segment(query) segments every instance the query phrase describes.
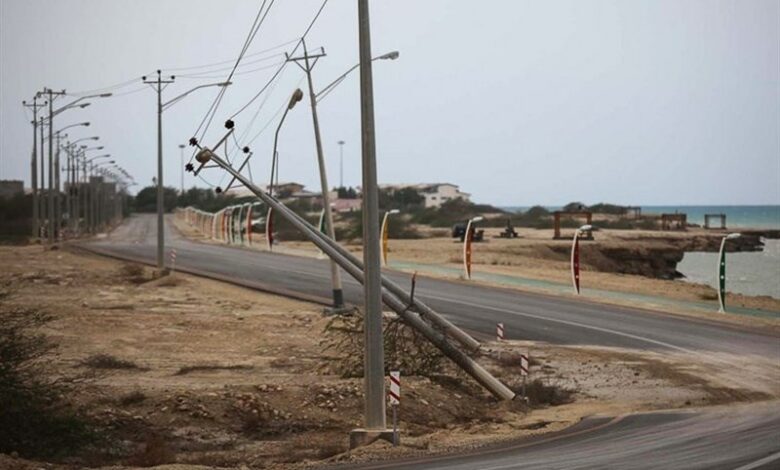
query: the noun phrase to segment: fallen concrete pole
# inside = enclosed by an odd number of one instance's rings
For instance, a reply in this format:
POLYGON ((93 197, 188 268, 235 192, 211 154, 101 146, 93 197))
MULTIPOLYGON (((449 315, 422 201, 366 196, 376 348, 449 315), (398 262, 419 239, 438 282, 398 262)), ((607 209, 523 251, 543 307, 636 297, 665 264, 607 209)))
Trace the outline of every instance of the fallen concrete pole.
MULTIPOLYGON (((451 344, 445 335, 436 330, 422 319, 416 312, 410 311, 409 305, 404 303, 387 288, 382 288, 382 301, 394 311, 409 325, 421 333, 444 354, 497 398, 509 401, 515 397, 515 393, 470 357, 451 344)), ((204 159, 213 161, 237 179, 260 199, 282 215, 342 268, 360 283, 364 283, 364 274, 362 269, 345 256, 334 246, 335 242, 322 234, 312 226, 273 197, 265 193, 210 150, 204 148, 198 155, 198 161, 205 164, 204 159)))
MULTIPOLYGON (((465 332, 440 315, 421 301, 417 299, 412 299, 410 295, 401 287, 397 284, 384 276, 382 276, 382 286, 396 296, 403 302, 408 305, 412 305, 426 318, 443 330, 446 334, 450 335, 469 350, 474 351, 479 349, 480 343, 465 332)), ((357 267, 362 272, 364 268, 363 262, 339 244, 315 228, 307 221, 282 204, 280 204, 283 211, 287 214, 288 218, 293 217, 298 219, 309 227, 316 235, 327 243, 342 256, 357 267)))

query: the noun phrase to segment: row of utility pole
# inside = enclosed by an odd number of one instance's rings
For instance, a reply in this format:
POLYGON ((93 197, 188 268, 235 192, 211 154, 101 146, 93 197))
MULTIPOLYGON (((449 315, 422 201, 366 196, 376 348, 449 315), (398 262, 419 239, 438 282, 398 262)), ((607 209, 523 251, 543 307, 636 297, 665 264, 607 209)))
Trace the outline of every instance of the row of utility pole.
MULTIPOLYGON (((327 233, 330 240, 336 240, 329 195, 329 190, 317 110, 317 103, 356 68, 360 68, 363 212, 363 247, 365 272, 364 285, 365 307, 364 311, 365 343, 365 428, 353 431, 353 439, 358 442, 373 434, 382 435, 386 433, 382 328, 381 267, 378 204, 377 172, 375 150, 372 73, 372 61, 378 59, 396 59, 399 53, 395 52, 372 58, 371 54, 368 0, 358 0, 358 14, 360 62, 318 93, 314 92, 312 71, 318 59, 325 56, 324 49, 315 54, 309 54, 305 42, 303 56, 286 58, 302 68, 308 78, 308 88, 311 107, 327 233)), ((164 77, 159 69, 155 78, 142 77, 142 82, 149 85, 156 91, 157 99, 157 268, 164 268, 164 191, 162 146, 162 112, 196 89, 213 86, 227 87, 230 82, 208 84, 196 87, 164 103, 162 98, 163 90, 175 80, 175 76, 164 77)), ((336 262, 332 260, 331 269, 334 309, 338 310, 344 307, 340 270, 336 262)), ((284 116, 302 98, 300 90, 295 91, 284 116)), ((343 185, 343 161, 339 170, 343 185)), ((341 147, 343 160, 343 141, 339 141, 341 147)), ((274 149, 274 163, 277 155, 274 149)), ((272 186, 274 174, 272 169, 272 186)))
POLYGON ((78 143, 87 140, 99 140, 97 136, 70 140, 63 144, 68 135, 63 131, 75 127, 87 127, 91 123, 83 122, 65 126, 55 131, 54 118, 66 110, 86 107, 91 104, 84 99, 110 97, 111 93, 106 93, 81 97, 66 105, 55 109, 54 101, 66 95, 66 91, 55 91, 50 88, 45 88, 35 94, 31 103, 23 102, 24 106, 30 108, 33 114, 33 143, 31 159, 31 180, 33 204, 31 237, 52 244, 68 235, 94 233, 119 220, 124 212, 125 199, 127 187, 132 178, 119 166, 109 168, 101 165, 109 164, 114 165, 114 161, 97 163, 97 159, 110 158, 109 153, 87 159, 87 151, 102 150, 102 146, 90 147, 78 143), (63 150, 67 159, 64 167, 59 163, 63 150), (60 175, 65 172, 64 184, 60 175), (48 152, 48 163, 44 160, 48 152))

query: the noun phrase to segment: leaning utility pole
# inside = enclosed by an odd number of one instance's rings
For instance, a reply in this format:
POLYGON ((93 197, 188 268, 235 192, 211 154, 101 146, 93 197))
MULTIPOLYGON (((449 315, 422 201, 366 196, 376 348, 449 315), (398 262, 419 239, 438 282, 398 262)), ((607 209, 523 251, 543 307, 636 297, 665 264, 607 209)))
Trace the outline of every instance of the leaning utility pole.
MULTIPOLYGON (((330 203, 329 187, 322 143, 317 110, 317 100, 312 81, 312 71, 318 59, 326 55, 323 49, 319 54, 309 55, 306 46, 305 40, 301 39, 305 55, 295 58, 287 56, 287 61, 295 62, 307 75, 309 92, 319 169, 321 185, 322 198, 327 234, 331 239, 336 240, 332 211, 330 203), (303 66, 298 62, 303 61, 303 66)), ((331 259, 331 272, 333 303, 333 310, 339 310, 344 308, 343 292, 341 274, 337 263, 331 259)))
POLYGON ((169 80, 163 80, 161 77, 161 70, 157 70, 157 79, 148 81, 143 77, 143 83, 149 84, 154 88, 157 93, 158 133, 158 161, 157 190, 157 265, 158 269, 164 269, 164 197, 163 174, 162 145, 162 114, 163 110, 162 99, 162 92, 163 86, 174 82, 174 76, 171 76, 169 80))
POLYGON ((37 103, 38 95, 33 97, 32 105, 23 101, 23 106, 31 108, 33 113, 33 144, 31 160, 31 176, 32 198, 33 209, 32 222, 32 237, 37 239, 40 235, 40 213, 38 180, 37 167, 37 144, 38 122, 37 114, 38 108, 45 106, 45 102, 41 104, 37 103))
POLYGON ((382 301, 377 176, 372 75, 372 64, 368 0, 358 0, 361 115, 362 143, 363 227, 363 249, 365 280, 364 285, 364 318, 365 352, 364 370, 365 386, 365 431, 372 433, 382 433, 387 432, 385 410, 383 337, 382 322, 382 301))

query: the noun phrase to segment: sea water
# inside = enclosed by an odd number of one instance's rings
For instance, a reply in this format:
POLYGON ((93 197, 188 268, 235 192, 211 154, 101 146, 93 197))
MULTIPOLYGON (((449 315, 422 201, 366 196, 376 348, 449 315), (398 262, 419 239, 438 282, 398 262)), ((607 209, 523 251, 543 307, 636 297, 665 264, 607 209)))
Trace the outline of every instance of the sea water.
MULTIPOLYGON (((780 240, 763 239, 765 246, 763 252, 748 252, 726 253, 726 291, 756 296, 765 295, 780 299, 780 240)), ((677 270, 685 276, 684 281, 706 284, 717 289, 718 264, 718 253, 710 252, 688 252, 677 266, 677 270)))

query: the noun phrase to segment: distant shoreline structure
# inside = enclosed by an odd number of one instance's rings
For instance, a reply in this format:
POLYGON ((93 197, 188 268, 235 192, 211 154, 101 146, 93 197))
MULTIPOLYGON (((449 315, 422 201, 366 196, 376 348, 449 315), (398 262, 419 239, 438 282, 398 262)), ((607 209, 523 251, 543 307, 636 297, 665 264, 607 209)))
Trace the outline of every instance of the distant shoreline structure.
MULTIPOLYGON (((650 214, 673 213, 677 212, 687 214, 687 219, 690 224, 704 225, 704 214, 721 213, 726 215, 728 228, 780 229, 780 205, 734 205, 730 206, 720 205, 702 205, 657 206, 649 205, 647 206, 640 206, 643 214, 650 214)), ((533 206, 496 206, 510 212, 520 212, 526 210, 533 206)), ((551 211, 560 210, 562 206, 542 206, 551 211)))

